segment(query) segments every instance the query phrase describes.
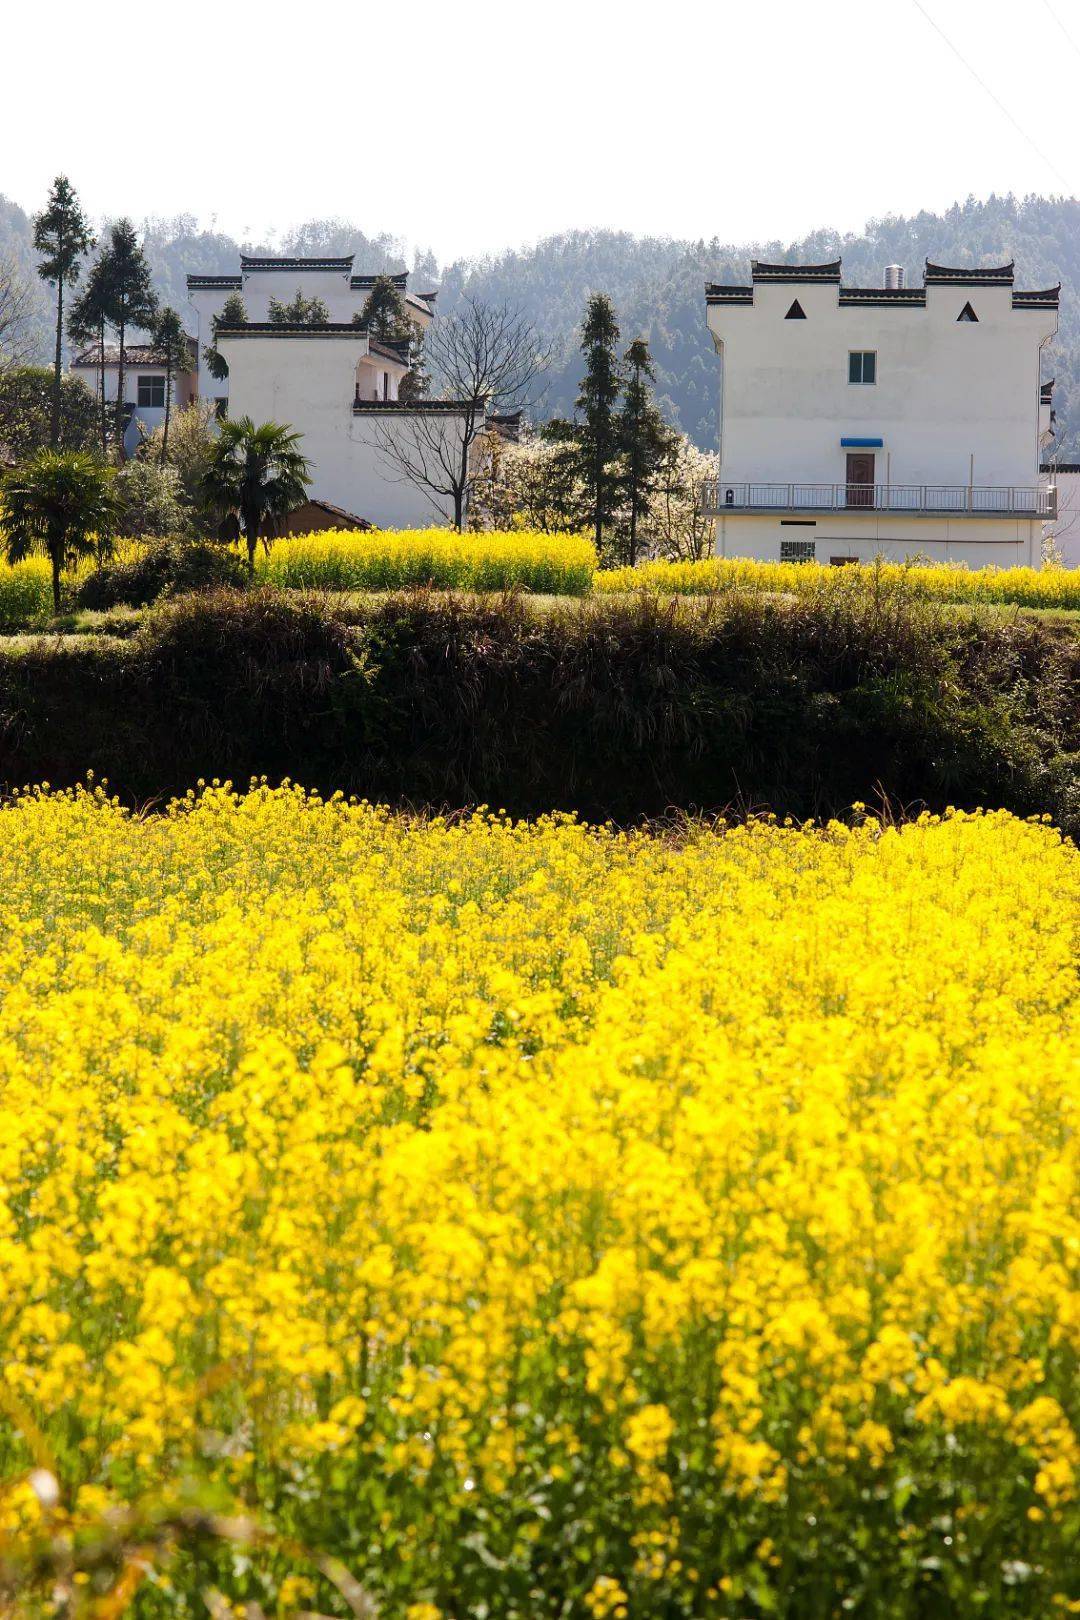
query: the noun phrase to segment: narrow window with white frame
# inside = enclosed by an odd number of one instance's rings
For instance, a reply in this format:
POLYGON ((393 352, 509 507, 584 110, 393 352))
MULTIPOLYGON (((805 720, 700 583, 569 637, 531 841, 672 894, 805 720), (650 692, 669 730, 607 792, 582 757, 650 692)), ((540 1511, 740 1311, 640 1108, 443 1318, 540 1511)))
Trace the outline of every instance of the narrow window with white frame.
POLYGON ((876 351, 849 351, 849 383, 860 385, 876 385, 876 351))

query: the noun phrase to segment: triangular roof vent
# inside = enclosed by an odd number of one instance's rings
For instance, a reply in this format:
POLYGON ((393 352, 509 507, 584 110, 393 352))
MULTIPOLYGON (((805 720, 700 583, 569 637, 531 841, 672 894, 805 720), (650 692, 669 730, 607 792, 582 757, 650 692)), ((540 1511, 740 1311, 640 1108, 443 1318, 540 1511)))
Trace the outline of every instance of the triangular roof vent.
POLYGON ((786 314, 785 319, 806 319, 805 313, 798 299, 795 299, 786 314))
POLYGON ((978 322, 978 317, 972 307, 970 301, 967 301, 957 319, 960 322, 978 322))

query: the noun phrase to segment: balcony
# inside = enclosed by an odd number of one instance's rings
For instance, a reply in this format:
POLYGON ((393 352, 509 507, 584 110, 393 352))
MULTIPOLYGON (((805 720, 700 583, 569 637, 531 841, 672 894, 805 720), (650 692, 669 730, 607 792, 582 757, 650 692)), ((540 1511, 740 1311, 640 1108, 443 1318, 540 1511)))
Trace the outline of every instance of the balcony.
POLYGON ((734 512, 756 514, 784 513, 809 514, 844 512, 963 517, 991 517, 1053 519, 1057 517, 1057 489, 1053 486, 988 486, 913 484, 883 484, 753 483, 710 480, 700 487, 699 511, 702 515, 718 517, 734 512))

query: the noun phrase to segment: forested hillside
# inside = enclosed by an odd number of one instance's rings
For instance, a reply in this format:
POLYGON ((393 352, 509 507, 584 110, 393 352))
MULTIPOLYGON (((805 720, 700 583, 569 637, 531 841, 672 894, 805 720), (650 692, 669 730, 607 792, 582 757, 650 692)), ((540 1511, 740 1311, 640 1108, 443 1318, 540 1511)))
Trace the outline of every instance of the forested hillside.
MULTIPOLYGON (((716 363, 705 322, 703 282, 747 279, 752 255, 801 262, 843 256, 846 282, 877 285, 886 262, 903 263, 910 281, 919 282, 925 257, 948 263, 1000 263, 1015 257, 1019 285, 1038 288, 1062 281, 1061 333, 1045 360, 1044 376, 1055 376, 1060 453, 1080 459, 1080 311, 1073 289, 1080 289, 1080 201, 993 197, 956 206, 944 213, 872 219, 862 234, 842 235, 822 230, 799 242, 731 245, 716 239, 684 242, 610 231, 576 230, 491 259, 453 263, 441 272, 429 253, 415 263, 416 286, 442 285, 441 308, 446 309, 465 293, 513 304, 529 316, 552 351, 541 414, 568 413, 580 377, 575 330, 587 293, 604 290, 614 299, 626 341, 642 333, 651 341, 665 410, 704 448, 716 439, 716 363)), ((222 232, 199 228, 193 216, 147 222, 143 229, 159 292, 186 315, 184 279, 189 271, 222 272, 235 267, 242 244, 222 232)), ((316 220, 282 234, 274 243, 244 243, 246 251, 303 253, 355 251, 358 268, 377 270, 405 267, 401 245, 387 235, 368 236, 344 220, 316 220)), ((0 251, 31 265, 30 223, 24 211, 0 197, 0 251)), ((42 358, 49 352, 47 304, 43 297, 37 335, 42 358)))

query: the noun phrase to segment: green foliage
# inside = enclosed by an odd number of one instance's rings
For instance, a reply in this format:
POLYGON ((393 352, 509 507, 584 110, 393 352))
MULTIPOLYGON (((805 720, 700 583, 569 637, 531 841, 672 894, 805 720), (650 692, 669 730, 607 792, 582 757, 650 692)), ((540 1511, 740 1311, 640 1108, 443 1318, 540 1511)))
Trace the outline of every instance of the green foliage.
POLYGON ((1080 687, 1080 641, 1044 623, 945 611, 905 596, 796 600, 733 594, 700 609, 648 596, 533 608, 528 597, 466 598, 423 592, 349 605, 260 590, 177 601, 164 624, 155 613, 121 657, 101 644, 0 651, 0 713, 22 715, 18 731, 0 734, 0 785, 82 780, 89 759, 121 792, 143 798, 216 773, 240 781, 262 773, 412 806, 488 802, 522 815, 564 809, 625 822, 680 806, 708 811, 766 806, 795 816, 843 814, 853 801, 1005 806, 1024 814, 1047 811, 1070 833, 1080 832, 1080 715, 1069 695, 1080 687))
POLYGON ((152 342, 164 365, 166 374, 165 391, 165 413, 160 458, 163 463, 167 456, 168 439, 171 420, 173 379, 177 372, 186 372, 192 368, 191 348, 180 317, 174 309, 165 306, 158 314, 152 332, 152 342))
POLYGON ((116 332, 119 348, 118 388, 115 413, 115 434, 120 457, 123 461, 124 415, 123 407, 126 340, 131 328, 150 329, 157 315, 158 299, 151 286, 149 266, 130 219, 122 219, 111 227, 109 243, 102 255, 104 267, 101 273, 105 312, 108 323, 116 332))
POLYGON ((102 252, 91 267, 82 291, 72 305, 68 323, 69 338, 76 347, 92 344, 96 346, 98 358, 98 379, 97 436, 102 457, 108 454, 112 428, 106 406, 104 383, 104 359, 107 330, 109 324, 111 295, 109 283, 110 270, 107 254, 102 252))
POLYGON ((82 258, 93 244, 93 237, 74 190, 67 178, 62 175, 55 179, 45 209, 34 218, 34 248, 40 256, 38 272, 42 279, 55 286, 57 294, 53 384, 49 444, 56 449, 61 443, 60 435, 64 290, 78 280, 82 258))
POLYGON ((213 403, 205 399, 196 399, 173 416, 167 447, 162 426, 154 430, 140 448, 138 459, 165 462, 176 471, 179 483, 179 497, 188 515, 188 523, 200 532, 215 529, 221 518, 206 498, 205 480, 216 442, 216 417, 213 403))
POLYGON ((640 528, 648 518, 665 463, 673 453, 675 435, 665 423, 655 403, 651 385, 656 379, 647 344, 642 338, 630 343, 624 359, 625 388, 618 428, 619 449, 622 461, 621 480, 627 520, 618 529, 619 544, 630 567, 636 563, 640 528))
POLYGON ((75 596, 76 605, 81 609, 106 610, 122 605, 145 606, 162 597, 223 588, 243 589, 247 583, 247 571, 234 552, 222 546, 172 537, 150 547, 130 559, 101 566, 81 581, 75 596))
POLYGON ((324 301, 317 296, 305 297, 302 291, 298 288, 292 300, 284 302, 274 297, 270 298, 268 307, 269 321, 276 325, 323 326, 329 323, 329 311, 324 301))
POLYGON ((424 363, 423 331, 420 325, 409 317, 404 299, 389 276, 378 276, 362 308, 354 318, 354 324, 366 330, 371 338, 384 343, 405 345, 404 353, 409 368, 399 387, 399 398, 413 402, 427 394, 429 383, 424 363))
POLYGON ((253 573, 256 549, 260 538, 269 549, 268 525, 271 519, 282 516, 304 501, 310 480, 309 463, 299 449, 301 434, 271 421, 257 426, 248 416, 224 422, 213 444, 203 482, 204 498, 224 517, 233 517, 238 523, 246 543, 249 567, 253 573))
POLYGON ((588 301, 582 329, 581 350, 585 357, 585 373, 576 402, 574 421, 554 419, 543 429, 547 440, 562 450, 558 471, 564 482, 580 484, 596 549, 601 553, 614 522, 619 491, 619 477, 615 462, 622 449, 622 432, 617 409, 623 382, 616 350, 620 332, 610 299, 604 294, 592 294, 588 301))
POLYGON ((241 326, 247 324, 246 306, 240 293, 233 291, 226 299, 221 311, 212 318, 214 341, 209 345, 204 345, 203 355, 212 376, 220 382, 228 378, 228 365, 216 346, 217 335, 220 330, 241 326))
POLYGON ((0 488, 0 522, 9 563, 19 563, 34 555, 47 555, 51 564, 54 612, 59 612, 61 573, 83 557, 107 553, 114 533, 117 510, 114 471, 84 453, 41 450, 5 477, 0 488))
MULTIPOLYGON (((26 366, 0 369, 0 440, 15 460, 23 460, 34 452, 51 445, 54 373, 46 368, 26 366)), ((61 377, 58 447, 64 450, 93 450, 99 438, 98 412, 93 395, 80 376, 68 374, 61 377)))
POLYGON ((116 530, 127 538, 139 539, 172 535, 191 528, 191 512, 184 500, 178 472, 175 467, 138 457, 126 464, 117 477, 115 488, 117 500, 116 530))

